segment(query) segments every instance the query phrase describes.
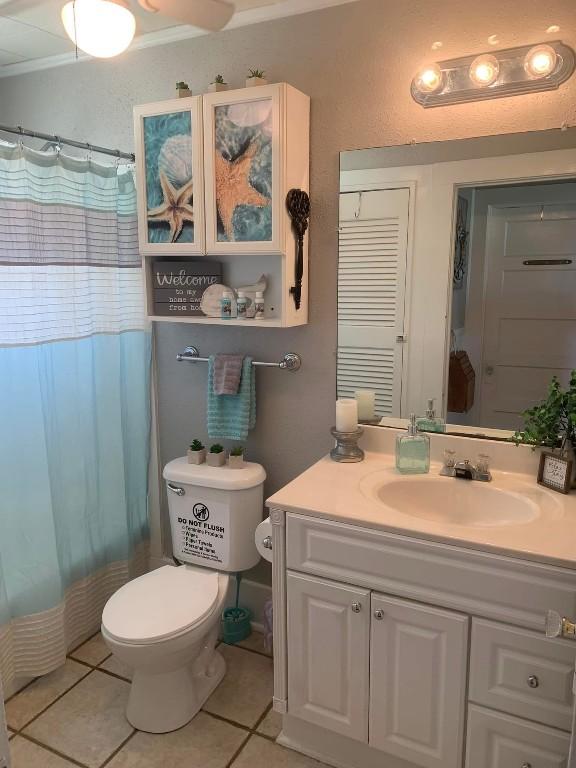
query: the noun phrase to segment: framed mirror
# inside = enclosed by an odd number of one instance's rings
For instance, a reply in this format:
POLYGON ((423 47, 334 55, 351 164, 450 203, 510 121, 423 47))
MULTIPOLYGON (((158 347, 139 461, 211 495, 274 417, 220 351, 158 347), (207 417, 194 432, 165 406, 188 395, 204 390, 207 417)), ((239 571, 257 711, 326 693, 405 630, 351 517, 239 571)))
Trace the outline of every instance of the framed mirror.
POLYGON ((342 152, 340 157, 337 397, 359 397, 364 420, 389 426, 402 426, 411 413, 424 416, 432 399, 436 418, 446 421, 448 432, 506 439, 522 424, 522 412, 543 399, 554 375, 565 385, 576 366, 576 128, 342 152))

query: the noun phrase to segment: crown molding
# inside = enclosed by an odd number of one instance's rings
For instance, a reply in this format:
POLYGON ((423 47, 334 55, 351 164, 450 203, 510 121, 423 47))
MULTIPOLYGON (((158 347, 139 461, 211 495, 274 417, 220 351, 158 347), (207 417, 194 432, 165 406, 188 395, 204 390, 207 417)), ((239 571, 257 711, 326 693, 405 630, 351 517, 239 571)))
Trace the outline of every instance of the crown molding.
MULTIPOLYGON (((325 9, 330 7, 344 5, 359 0, 282 0, 273 4, 237 12, 223 31, 230 30, 269 21, 325 9)), ((0 66, 0 79, 92 60, 87 54, 79 53, 77 58, 75 52, 71 52, 0 66)), ((127 52, 163 45, 212 34, 206 31, 187 25, 179 25, 165 29, 143 34, 134 39, 127 52)))

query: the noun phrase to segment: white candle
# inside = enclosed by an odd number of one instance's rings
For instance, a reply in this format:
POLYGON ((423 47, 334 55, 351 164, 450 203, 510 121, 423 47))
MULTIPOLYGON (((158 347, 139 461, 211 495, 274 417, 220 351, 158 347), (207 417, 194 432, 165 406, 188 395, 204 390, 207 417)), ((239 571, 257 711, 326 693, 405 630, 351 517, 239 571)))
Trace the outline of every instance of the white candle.
POLYGON ((340 432, 352 432, 356 431, 358 424, 358 404, 356 400, 345 398, 336 401, 336 430, 340 432))
POLYGON ((369 421, 375 419, 375 392, 371 390, 358 390, 354 392, 358 405, 358 417, 360 421, 369 421))

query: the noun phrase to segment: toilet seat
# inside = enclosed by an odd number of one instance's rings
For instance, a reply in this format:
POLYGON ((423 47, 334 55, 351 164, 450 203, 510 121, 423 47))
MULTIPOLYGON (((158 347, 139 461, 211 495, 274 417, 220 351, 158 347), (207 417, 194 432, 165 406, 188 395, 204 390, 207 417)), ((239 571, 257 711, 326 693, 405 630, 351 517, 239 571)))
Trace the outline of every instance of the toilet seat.
POLYGON ((219 572, 189 565, 175 566, 168 565, 145 574, 122 586, 108 601, 103 611, 102 626, 108 635, 120 642, 140 645, 162 641, 180 634, 199 624, 213 609, 217 601, 219 589, 219 572))

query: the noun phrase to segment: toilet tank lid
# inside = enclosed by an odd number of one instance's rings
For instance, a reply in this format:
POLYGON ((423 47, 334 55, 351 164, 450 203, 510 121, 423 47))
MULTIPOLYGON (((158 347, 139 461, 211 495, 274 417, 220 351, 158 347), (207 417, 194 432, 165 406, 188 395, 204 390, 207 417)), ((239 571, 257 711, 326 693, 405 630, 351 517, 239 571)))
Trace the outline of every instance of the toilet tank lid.
POLYGON ((188 463, 187 457, 181 457, 171 461, 164 467, 163 476, 165 480, 195 486, 206 487, 229 490, 237 490, 248 489, 262 484, 266 477, 265 469, 257 463, 245 462, 244 467, 237 469, 231 469, 226 466, 220 467, 213 467, 206 464, 197 465, 188 463))

